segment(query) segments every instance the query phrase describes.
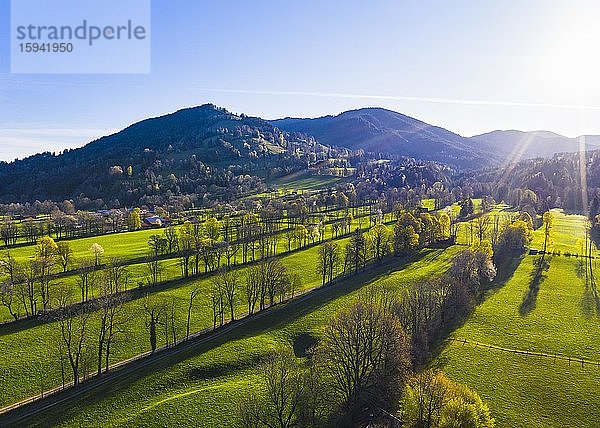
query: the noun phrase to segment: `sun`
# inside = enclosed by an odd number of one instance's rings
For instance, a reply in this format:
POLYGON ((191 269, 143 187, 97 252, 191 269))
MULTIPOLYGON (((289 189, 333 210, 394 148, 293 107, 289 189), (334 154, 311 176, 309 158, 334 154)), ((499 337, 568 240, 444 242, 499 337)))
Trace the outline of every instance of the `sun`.
POLYGON ((573 23, 573 29, 557 31, 554 40, 549 45, 542 63, 541 77, 552 90, 578 96, 585 100, 593 92, 600 92, 600 27, 588 25, 584 22, 573 23))

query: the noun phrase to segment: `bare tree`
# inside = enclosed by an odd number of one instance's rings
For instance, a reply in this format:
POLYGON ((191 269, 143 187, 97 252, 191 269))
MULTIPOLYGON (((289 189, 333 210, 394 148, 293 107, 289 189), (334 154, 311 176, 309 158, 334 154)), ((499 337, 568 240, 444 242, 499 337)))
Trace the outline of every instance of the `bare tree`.
POLYGON ((153 298, 146 296, 143 303, 143 307, 146 318, 146 328, 148 329, 151 348, 151 352, 154 353, 157 347, 157 327, 165 324, 163 317, 165 316, 166 308, 165 302, 159 299, 153 298))
POLYGON ((490 225, 492 221, 491 217, 487 215, 483 215, 473 220, 475 231, 477 238, 477 242, 481 242, 485 239, 488 234, 488 230, 490 225))
POLYGON ((24 273, 24 277, 25 279, 22 284, 18 287, 19 295, 26 312, 26 316, 35 316, 37 312, 37 295, 35 286, 38 275, 36 262, 34 260, 30 260, 25 264, 24 273))
POLYGON ((103 272, 101 293, 98 299, 99 307, 100 327, 98 331, 97 375, 102 374, 103 355, 104 357, 104 370, 106 373, 109 369, 109 362, 113 344, 117 336, 126 332, 125 325, 129 322, 129 318, 125 310, 123 294, 119 294, 118 287, 118 283, 114 281, 110 267, 103 272))
POLYGON ((151 256, 146 259, 147 260, 145 264, 147 281, 148 281, 148 285, 155 286, 161 281, 164 269, 162 265, 160 260, 151 256))
POLYGON ((83 259, 80 263, 78 271, 78 285, 80 289, 81 293, 81 301, 86 302, 89 298, 89 291, 94 287, 97 274, 96 267, 94 260, 88 259, 83 259))
POLYGON ((263 380, 266 385, 266 394, 262 397, 253 392, 243 400, 240 407, 241 425, 246 428, 266 427, 275 428, 286 428, 298 426, 298 422, 300 415, 300 406, 304 389, 304 376, 302 370, 295 361, 292 353, 282 351, 271 355, 265 360, 261 371, 263 380))
POLYGON ((115 293, 119 293, 127 289, 130 274, 127 268, 120 259, 116 258, 112 258, 109 263, 105 271, 106 276, 106 280, 110 282, 111 286, 115 293))
POLYGON ((226 244, 223 253, 227 261, 227 266, 235 265, 236 256, 239 250, 240 246, 236 243, 226 242, 226 244))
POLYGON ((403 382, 410 365, 408 337, 397 318, 391 314, 386 295, 376 288, 369 288, 351 308, 338 314, 329 324, 325 331, 325 336, 316 351, 319 358, 323 362, 324 368, 333 380, 332 387, 339 398, 339 403, 343 411, 351 417, 366 404, 385 407, 392 406, 397 403, 403 382))
POLYGON ((335 275, 337 267, 339 264, 339 247, 337 243, 329 241, 321 245, 318 250, 318 255, 317 270, 322 279, 322 286, 325 286, 326 282, 331 283, 335 275))
POLYGON ((264 259, 260 264, 261 274, 260 310, 263 310, 266 305, 266 299, 268 296, 270 306, 274 305, 276 296, 281 296, 287 293, 290 283, 290 278, 288 274, 287 269, 277 258, 264 259))
POLYGON ((190 331, 191 315, 193 308, 194 301, 201 292, 201 288, 197 286, 191 291, 188 306, 187 316, 186 329, 186 339, 189 339, 190 331))
POLYGON ((221 290, 226 300, 229 307, 231 321, 235 320, 235 302, 236 292, 238 288, 238 277, 237 272, 231 270, 223 267, 213 279, 213 283, 215 287, 221 290))
POLYGON ((261 266, 259 265, 249 266, 247 272, 245 288, 245 294, 248 307, 248 314, 252 315, 254 312, 261 293, 262 273, 261 266))
POLYGON ((169 346, 169 335, 171 336, 172 342, 171 342, 174 346, 177 342, 177 319, 176 312, 177 314, 176 308, 175 299, 176 298, 172 297, 170 302, 167 322, 165 322, 165 332, 166 342, 169 346))
POLYGON ((80 375, 81 363, 88 334, 88 323, 91 313, 81 306, 70 304, 72 299, 70 290, 64 287, 59 290, 57 298, 58 308, 58 323, 60 330, 60 340, 62 344, 61 350, 65 353, 72 369, 74 387, 78 385, 80 381, 80 375))
POLYGON ((236 292, 238 288, 238 276, 236 272, 226 268, 227 267, 222 267, 217 275, 213 279, 213 289, 218 290, 219 298, 220 301, 226 302, 229 307, 230 316, 232 321, 235 319, 235 302, 236 292))
POLYGON ((13 305, 15 301, 18 297, 17 284, 24 282, 24 275, 22 267, 8 252, 5 256, 0 257, 0 272, 5 275, 5 279, 0 286, 0 301, 7 309, 12 317, 17 320, 19 316, 14 310, 13 305))
POLYGON ((224 291, 222 285, 219 281, 213 281, 211 291, 211 305, 213 316, 213 328, 215 329, 217 326, 217 320, 220 326, 222 326, 224 322, 224 291))
POLYGON ((173 254, 179 250, 179 238, 176 229, 172 226, 170 226, 165 229, 164 234, 164 238, 166 241, 166 250, 168 254, 173 254))

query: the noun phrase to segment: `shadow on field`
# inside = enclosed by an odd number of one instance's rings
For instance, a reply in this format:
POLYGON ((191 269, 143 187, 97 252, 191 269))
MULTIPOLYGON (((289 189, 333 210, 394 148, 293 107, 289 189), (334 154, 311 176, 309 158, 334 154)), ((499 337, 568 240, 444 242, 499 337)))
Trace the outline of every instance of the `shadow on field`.
MULTIPOLYGON (((495 280, 484 286, 481 295, 476 304, 480 304, 492 295, 499 291, 513 276, 518 267, 524 259, 524 255, 517 257, 511 257, 495 260, 497 267, 497 275, 495 280)), ((470 313, 464 315, 464 317, 449 325, 447 329, 443 331, 437 342, 432 348, 431 354, 428 361, 431 367, 442 369, 449 363, 451 358, 447 352, 447 340, 451 333, 462 326, 468 320, 470 313)))
POLYGON ((497 268, 497 274, 493 281, 486 284, 482 284, 482 292, 477 304, 481 303, 489 297, 500 290, 513 276, 516 270, 524 259, 523 255, 518 257, 505 257, 498 260, 493 260, 497 268))
POLYGON ((581 303, 583 315, 589 319, 595 316, 600 318, 600 298, 598 294, 593 273, 589 272, 587 264, 588 260, 582 258, 578 260, 576 267, 576 273, 578 277, 584 281, 584 290, 581 303))
POLYGON ((523 298, 523 300, 519 308, 519 312, 521 316, 525 316, 535 309, 538 295, 541 283, 545 280, 550 264, 550 257, 539 256, 533 259, 533 269, 530 275, 529 285, 528 289, 523 298))
POLYGON ((255 355, 244 357, 234 363, 236 364, 219 364, 208 366, 193 367, 188 372, 188 380, 195 381, 206 381, 215 378, 223 377, 231 374, 237 371, 255 367, 261 364, 262 358, 263 357, 255 355))
MULTIPOLYGON (((341 279, 332 285, 317 289, 306 295, 268 309, 250 318, 242 318, 224 326, 228 328, 237 325, 234 329, 219 336, 211 337, 211 333, 207 333, 181 345, 171 348, 107 373, 100 378, 91 379, 82 385, 82 391, 68 389, 45 400, 37 401, 0 417, 0 426, 4 426, 12 419, 18 420, 20 424, 31 426, 52 426, 70 420, 77 415, 81 415, 82 408, 90 408, 118 392, 126 390, 143 381, 149 381, 157 388, 168 388, 175 384, 182 385, 190 381, 206 381, 228 375, 237 370, 256 366, 269 352, 269 348, 249 350, 249 355, 243 357, 234 364, 210 365, 194 365, 193 361, 186 360, 215 349, 228 342, 243 340, 261 334, 281 329, 284 324, 289 323, 326 305, 338 298, 351 293, 370 283, 406 269, 414 262, 436 253, 431 262, 443 253, 438 250, 427 249, 410 258, 391 258, 385 263, 360 272, 354 276, 341 279), (172 370, 173 375, 167 380, 160 378, 164 370, 172 370), (50 403, 67 398, 53 407, 44 407, 50 403)), ((300 341, 305 345, 309 342, 304 338, 300 341)))

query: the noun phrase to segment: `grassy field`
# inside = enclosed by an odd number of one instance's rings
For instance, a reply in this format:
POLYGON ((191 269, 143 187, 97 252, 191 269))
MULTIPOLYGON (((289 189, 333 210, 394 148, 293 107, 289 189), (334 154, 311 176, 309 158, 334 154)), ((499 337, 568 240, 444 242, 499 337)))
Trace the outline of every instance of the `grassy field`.
MULTIPOLYGON (((470 343, 449 342, 433 364, 443 367, 450 377, 476 390, 490 407, 499 427, 600 426, 600 417, 594 412, 600 405, 596 392, 600 379, 600 367, 546 357, 522 355, 473 345, 473 341, 517 350, 564 355, 600 361, 600 300, 581 274, 581 258, 564 256, 566 252, 577 253, 585 236, 585 218, 555 210, 551 249, 562 254, 548 256, 549 267, 536 292, 530 289, 535 257, 524 255, 506 282, 492 287, 466 323, 452 334, 456 339, 467 339, 470 343)), ((144 426, 150 421, 159 425, 234 426, 236 398, 257 384, 256 364, 272 349, 291 345, 300 333, 318 337, 331 315, 352 302, 360 288, 371 282, 390 285, 400 290, 419 279, 439 274, 447 267, 453 255, 465 247, 456 246, 445 250, 423 250, 421 259, 406 265, 396 258, 386 266, 351 279, 301 304, 289 303, 261 321, 253 321, 209 345, 203 345, 199 352, 164 364, 151 374, 138 376, 105 390, 100 390, 45 417, 44 421, 63 425, 144 426)), ((60 384, 60 374, 55 344, 58 331, 56 322, 23 329, 7 329, 0 336, 0 347, 6 351, 0 365, 0 403, 6 404, 60 384)), ((202 290, 191 317, 192 331, 199 331, 213 324, 209 304, 210 277, 178 284, 154 293, 175 305, 179 337, 184 334, 187 300, 192 289, 198 285, 202 290)), ((148 350, 149 344, 140 299, 126 304, 132 316, 129 335, 117 342, 112 360, 116 362, 148 350)), ((301 290, 320 285, 315 269, 317 247, 312 247, 281 257, 291 272, 301 272, 301 290)), ((532 246, 540 248, 543 243, 542 229, 534 231, 532 246)), ((498 206, 487 216, 511 216, 505 206, 498 206)), ((166 262, 170 275, 177 275, 179 268, 174 260, 166 262)), ((235 308, 239 315, 246 311, 241 295, 235 308)), ((140 277, 142 267, 132 265, 134 279, 140 277)), ((467 235, 464 223, 458 233, 467 235)), ((368 219, 362 219, 362 227, 368 227, 368 219)), ((288 246, 284 239, 279 245, 288 246)))
POLYGON ((565 362, 528 356, 518 355, 453 343, 447 347, 438 360, 452 379, 466 384, 478 392, 484 401, 489 405, 498 427, 546 428, 551 427, 600 427, 600 416, 597 411, 600 401, 597 392, 600 381, 600 368, 596 366, 569 365, 565 362))
POLYGON ((286 190, 312 191, 325 189, 345 180, 345 178, 340 176, 324 176, 301 174, 296 173, 276 179, 269 183, 279 189, 286 190))
MULTIPOLYGON (((61 377, 57 349, 59 326, 56 321, 45 324, 33 326, 24 325, 3 327, 0 334, 0 347, 3 351, 3 357, 0 361, 0 402, 5 405, 38 393, 42 386, 47 389, 59 385, 61 377)), ((193 280, 154 292, 157 299, 163 299, 175 306, 179 338, 184 335, 188 301, 191 291, 196 287, 201 288, 201 294, 197 297, 191 320, 191 331, 195 332, 212 326, 212 310, 209 304, 210 300, 211 276, 193 280)), ((143 299, 137 299, 124 304, 131 320, 128 324, 128 334, 116 344, 112 361, 119 361, 149 350, 149 341, 142 304, 143 299)), ((320 278, 316 271, 317 255, 318 247, 312 247, 281 257, 282 261, 292 273, 297 272, 301 273, 299 291, 320 285, 320 278)), ((240 288, 235 309, 237 314, 245 313, 245 302, 240 288)), ((244 273, 246 266, 238 269, 241 281, 245 280, 244 273)), ((159 346, 165 342, 165 337, 159 333, 159 346)), ((347 238, 339 240, 340 245, 344 245, 347 238)), ((94 319, 92 326, 96 326, 98 320, 94 319)), ((95 337, 92 329, 91 337, 95 337)))
POLYGON ((251 388, 256 388, 256 363, 270 351, 282 347, 290 347, 299 334, 310 334, 318 338, 330 318, 339 310, 355 301, 358 291, 364 284, 372 282, 393 287, 399 291, 422 278, 437 274, 447 268, 452 258, 461 248, 453 247, 445 250, 424 250, 420 259, 405 266, 396 258, 389 265, 347 280, 337 286, 328 289, 317 298, 307 300, 298 305, 292 303, 265 319, 248 325, 218 341, 218 346, 208 347, 199 355, 188 358, 170 367, 158 368, 155 372, 137 379, 131 379, 117 386, 111 386, 110 391, 98 391, 92 396, 85 397, 73 407, 58 410, 44 417, 44 423, 59 423, 64 426, 98 425, 109 426, 145 426, 151 421, 153 425, 173 425, 207 427, 235 427, 236 400, 251 388))
MULTIPOLYGON (((148 255, 147 240, 153 234, 162 234, 164 229, 149 230, 116 235, 107 235, 89 238, 83 238, 70 241, 74 251, 73 256, 75 266, 77 261, 91 256, 89 248, 94 242, 98 242, 105 250, 100 262, 107 262, 112 258, 117 258, 128 265, 127 269, 129 273, 127 288, 135 288, 144 285, 148 282, 147 268, 145 263, 132 263, 148 255)), ((73 302, 80 301, 79 277, 75 271, 71 271, 67 274, 52 281, 53 287, 66 286, 73 290, 73 302)), ((170 280, 180 278, 182 274, 178 259, 174 257, 163 261, 161 265, 164 270, 162 280, 170 280)), ((10 254, 18 260, 25 261, 35 253, 35 245, 29 245, 11 249, 10 254)), ((358 229, 367 230, 370 226, 369 218, 364 216, 363 209, 359 208, 357 214, 363 215, 352 220, 350 230, 358 229)), ((288 251, 288 243, 282 230, 277 243, 277 254, 283 254, 288 251)), ((13 320, 7 308, 0 305, 0 322, 13 320)), ((324 233, 325 240, 335 237, 331 225, 326 225, 324 233)), ((20 302, 15 302, 13 309, 19 316, 24 316, 25 312, 20 302)), ((339 209, 327 213, 326 220, 333 220, 339 213, 339 209)), ((231 261, 238 264, 242 263, 241 249, 231 261)), ((95 296, 99 293, 92 287, 90 298, 95 296)), ((391 221, 393 214, 385 215, 385 221, 391 221)), ((298 244, 292 241, 291 246, 292 250, 296 249, 298 244)), ((56 266, 54 272, 60 271, 60 267, 56 266)))
MULTIPOLYGON (((586 235, 585 233, 587 220, 585 216, 581 215, 566 214, 561 209, 552 209, 553 217, 554 217, 552 231, 552 239, 549 245, 549 251, 559 251, 562 253, 569 252, 572 254, 583 254, 583 247, 586 235)), ((534 235, 534 239, 531 246, 539 249, 543 248, 543 233, 539 230, 534 235)))
MULTIPOLYGON (((454 337, 515 349, 573 356, 597 361, 600 353, 600 315, 597 298, 580 273, 580 258, 561 256, 548 256, 550 267, 545 274, 537 292, 529 290, 534 269, 534 256, 524 256, 518 267, 503 287, 491 290, 483 303, 477 307, 466 323, 454 333, 454 337)), ((512 353, 455 343, 446 347, 437 361, 454 380, 465 383, 477 391, 489 405, 500 427, 600 426, 600 417, 596 411, 600 404, 600 398, 597 393, 600 377, 600 367, 588 365, 584 366, 544 357, 516 355, 512 353)), ((553 235, 554 247, 569 251, 576 249, 583 232, 583 217, 555 212, 553 235)), ((540 245, 542 230, 536 230, 533 245, 540 245)))

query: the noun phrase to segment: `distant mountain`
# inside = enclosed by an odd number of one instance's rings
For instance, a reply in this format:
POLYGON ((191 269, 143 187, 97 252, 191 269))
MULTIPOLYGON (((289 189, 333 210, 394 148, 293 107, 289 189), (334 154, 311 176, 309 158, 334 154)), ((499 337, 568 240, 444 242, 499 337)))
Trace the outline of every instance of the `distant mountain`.
POLYGON ((288 118, 271 121, 276 126, 291 132, 301 132, 314 136, 321 144, 344 147, 354 150, 362 149, 366 152, 412 157, 423 160, 442 162, 456 167, 473 169, 497 163, 500 159, 485 145, 447 130, 399 113, 381 108, 365 108, 345 112, 335 116, 327 116, 311 119, 288 118))
MULTIPOLYGON (((355 151, 362 150, 373 159, 405 157, 437 162, 447 171, 469 170, 498 165, 516 153, 522 158, 553 155, 558 152, 572 152, 579 149, 579 141, 549 132, 497 131, 469 138, 396 112, 380 108, 366 108, 313 119, 290 118, 268 121, 255 117, 234 114, 210 103, 135 123, 117 133, 99 139, 80 148, 56 154, 46 152, 9 163, 0 162, 0 203, 74 199, 78 207, 95 208, 160 204, 178 207, 212 203, 216 200, 232 200, 246 194, 266 190, 265 179, 305 170, 311 166, 327 164, 326 160, 348 155, 347 149, 354 150, 350 155, 351 162, 360 162, 355 151)), ((588 148, 600 148, 600 136, 586 136, 588 148)))
MULTIPOLYGON (((298 153, 306 153, 296 150, 295 156, 287 156, 287 147, 296 141, 263 119, 234 114, 210 104, 184 109, 167 115, 138 122, 115 134, 101 138, 82 147, 59 154, 43 153, 9 163, 0 163, 0 202, 58 200, 73 198, 98 199, 97 207, 157 202, 164 195, 195 195, 199 198, 225 192, 233 197, 248 190, 256 190, 260 183, 251 178, 255 176, 266 176, 274 171, 283 173, 307 167, 298 153)), ((316 151, 318 147, 313 139, 309 150, 316 151)), ((304 142, 297 141, 301 149, 304 142)))
MULTIPOLYGON (((539 157, 550 157, 557 153, 579 151, 579 138, 570 138, 548 131, 538 131, 526 132, 515 130, 498 130, 472 137, 471 140, 480 142, 493 149, 506 154, 510 157, 530 158, 539 157)), ((600 136, 588 136, 586 139, 586 149, 588 150, 600 148, 600 136)))

